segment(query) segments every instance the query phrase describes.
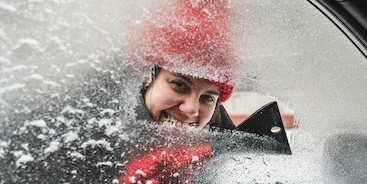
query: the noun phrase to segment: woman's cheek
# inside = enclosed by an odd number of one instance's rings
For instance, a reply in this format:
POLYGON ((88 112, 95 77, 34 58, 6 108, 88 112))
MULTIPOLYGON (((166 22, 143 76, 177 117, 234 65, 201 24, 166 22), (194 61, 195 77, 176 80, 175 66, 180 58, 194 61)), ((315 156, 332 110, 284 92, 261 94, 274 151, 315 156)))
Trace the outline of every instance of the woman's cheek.
POLYGON ((201 115, 199 115, 199 123, 198 121, 199 125, 198 128, 201 128, 205 126, 210 121, 212 116, 213 116, 214 110, 209 109, 205 111, 203 111, 202 110, 201 115))

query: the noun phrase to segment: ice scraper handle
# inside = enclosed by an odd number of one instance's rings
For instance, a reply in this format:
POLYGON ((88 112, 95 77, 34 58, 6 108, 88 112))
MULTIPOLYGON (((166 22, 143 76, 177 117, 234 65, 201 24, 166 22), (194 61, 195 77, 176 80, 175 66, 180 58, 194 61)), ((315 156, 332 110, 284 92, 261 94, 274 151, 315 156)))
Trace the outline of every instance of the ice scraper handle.
POLYGON ((195 171, 208 159, 212 156, 212 149, 211 145, 206 143, 199 146, 193 147, 186 146, 182 146, 171 148, 162 148, 145 154, 132 159, 128 164, 126 170, 121 178, 122 184, 141 183, 161 184, 164 183, 191 183, 195 171))

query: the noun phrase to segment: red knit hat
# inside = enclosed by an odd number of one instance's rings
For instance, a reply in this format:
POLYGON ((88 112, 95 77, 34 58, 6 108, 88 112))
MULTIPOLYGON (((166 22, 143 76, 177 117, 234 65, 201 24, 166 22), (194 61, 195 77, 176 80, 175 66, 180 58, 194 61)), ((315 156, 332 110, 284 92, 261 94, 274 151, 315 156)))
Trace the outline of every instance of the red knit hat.
POLYGON ((219 87, 220 93, 219 104, 225 101, 232 95, 234 88, 234 82, 233 78, 234 72, 238 67, 238 63, 234 53, 233 36, 229 25, 230 13, 227 0, 198 0, 194 1, 184 0, 178 0, 174 7, 166 12, 161 14, 149 25, 143 31, 133 47, 134 56, 145 62, 150 62, 170 71, 209 80, 219 87))

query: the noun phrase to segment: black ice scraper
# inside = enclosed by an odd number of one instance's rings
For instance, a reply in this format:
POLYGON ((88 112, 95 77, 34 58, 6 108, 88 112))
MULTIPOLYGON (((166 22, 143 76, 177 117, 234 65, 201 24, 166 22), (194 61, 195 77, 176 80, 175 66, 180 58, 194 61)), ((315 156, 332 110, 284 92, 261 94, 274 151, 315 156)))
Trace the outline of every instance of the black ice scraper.
POLYGON ((291 154, 291 150, 288 141, 283 123, 280 114, 277 102, 273 101, 263 106, 251 115, 240 124, 235 127, 227 112, 221 104, 220 108, 222 119, 222 123, 224 124, 224 128, 232 129, 246 132, 250 133, 254 133, 263 136, 267 136, 273 138, 284 146, 286 147, 285 154, 291 154))

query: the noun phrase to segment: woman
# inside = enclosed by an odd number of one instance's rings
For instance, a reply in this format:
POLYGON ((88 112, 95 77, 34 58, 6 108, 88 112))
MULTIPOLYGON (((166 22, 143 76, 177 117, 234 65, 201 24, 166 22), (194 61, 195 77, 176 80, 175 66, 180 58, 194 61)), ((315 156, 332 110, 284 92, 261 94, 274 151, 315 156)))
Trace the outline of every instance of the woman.
MULTIPOLYGON (((215 107, 228 99, 231 95, 234 89, 235 78, 240 70, 240 66, 235 55, 234 43, 234 35, 230 27, 229 21, 232 17, 228 3, 224 0, 211 1, 207 0, 203 0, 195 2, 180 0, 171 9, 158 15, 151 24, 146 27, 134 43, 132 51, 132 59, 140 65, 147 66, 153 70, 152 79, 144 86, 143 94, 146 107, 154 121, 161 122, 168 113, 166 110, 170 106, 175 106, 169 101, 179 102, 175 95, 181 90, 181 95, 187 97, 195 97, 189 95, 188 92, 199 92, 199 87, 205 88, 204 93, 197 94, 195 101, 191 101, 192 105, 196 105, 197 109, 189 109, 198 112, 185 112, 187 109, 181 110, 179 105, 174 109, 169 110, 171 117, 184 121, 183 124, 195 125, 196 128, 201 128, 208 123, 214 112, 215 107), (184 80, 175 81, 169 81, 175 90, 176 94, 170 93, 156 97, 155 93, 168 92, 164 87, 157 84, 168 72, 184 80), (193 120, 184 118, 192 118, 190 113, 199 113, 193 120), (156 108, 158 104, 162 105, 159 113, 156 108), (170 102, 164 105, 162 100, 170 102), (206 103, 210 101, 214 103, 206 103)), ((186 102, 182 108, 192 108, 185 105, 191 105, 186 102)))
MULTIPOLYGON (((234 51, 233 33, 229 24, 231 14, 228 2, 224 0, 213 1, 209 0, 194 1, 180 0, 170 9, 158 15, 153 22, 144 29, 132 47, 132 59, 141 65, 153 69, 151 81, 143 86, 142 93, 146 109, 153 120, 158 123, 168 122, 181 126, 192 126, 200 129, 209 123, 220 127, 220 116, 218 119, 218 107, 231 96, 234 89, 234 79, 239 67, 234 51)), ((135 183, 142 182, 161 183, 168 182, 189 183, 195 167, 211 156, 211 146, 204 143, 196 147, 188 146, 180 146, 173 149, 159 149, 133 159, 129 163, 122 177, 122 183, 135 183)), ((145 113, 138 112, 139 117, 145 113)))

